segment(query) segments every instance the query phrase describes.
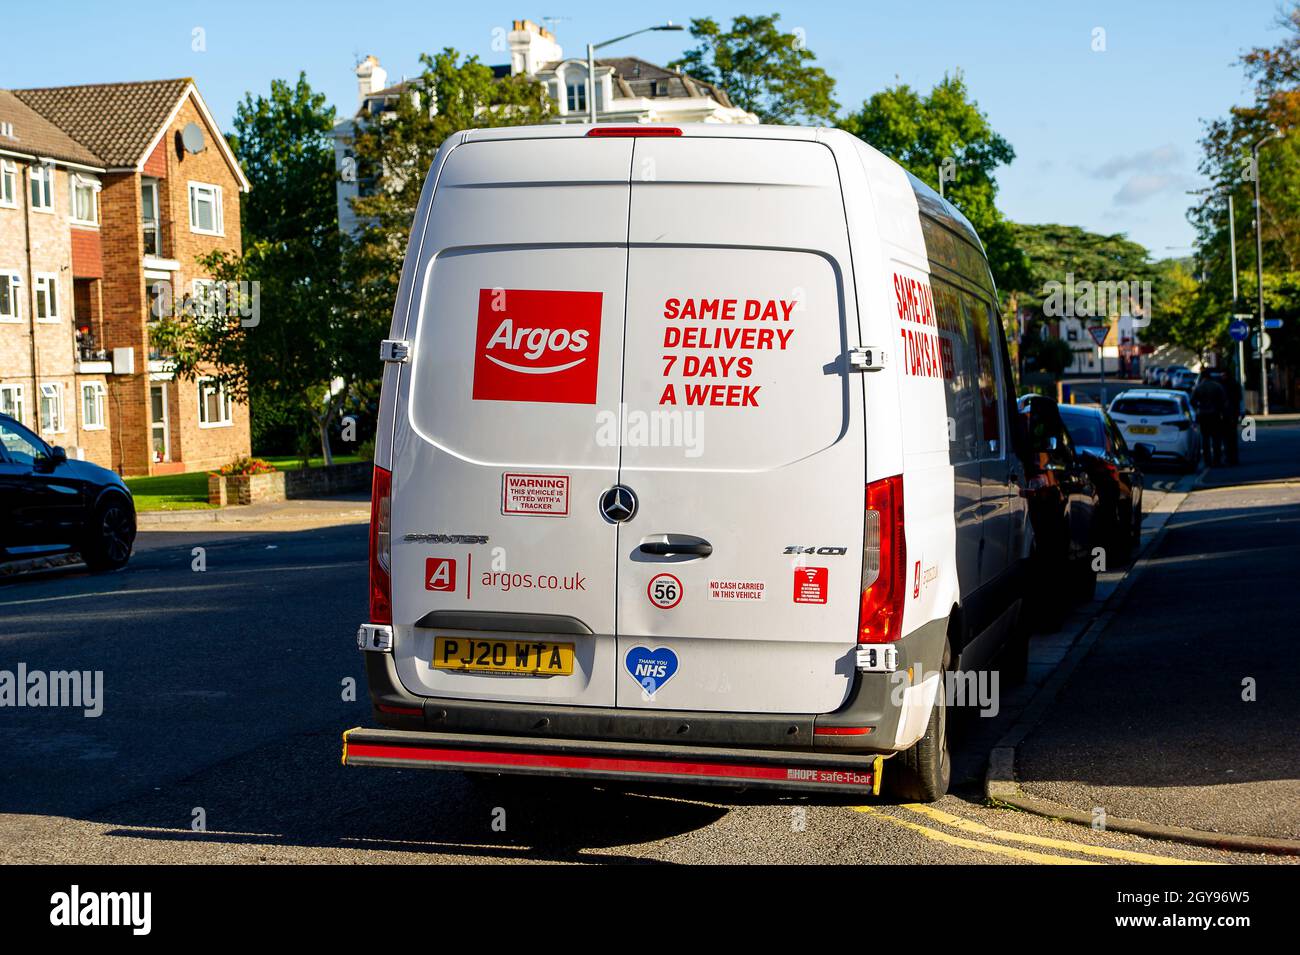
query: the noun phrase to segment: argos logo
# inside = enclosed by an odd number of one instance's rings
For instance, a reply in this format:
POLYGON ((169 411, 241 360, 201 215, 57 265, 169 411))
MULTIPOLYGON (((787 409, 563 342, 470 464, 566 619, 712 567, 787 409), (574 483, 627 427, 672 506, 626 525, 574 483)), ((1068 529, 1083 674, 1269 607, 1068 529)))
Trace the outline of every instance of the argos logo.
POLYGON ((602 292, 508 289, 480 289, 472 397, 476 400, 492 400, 592 404, 596 403, 602 292))

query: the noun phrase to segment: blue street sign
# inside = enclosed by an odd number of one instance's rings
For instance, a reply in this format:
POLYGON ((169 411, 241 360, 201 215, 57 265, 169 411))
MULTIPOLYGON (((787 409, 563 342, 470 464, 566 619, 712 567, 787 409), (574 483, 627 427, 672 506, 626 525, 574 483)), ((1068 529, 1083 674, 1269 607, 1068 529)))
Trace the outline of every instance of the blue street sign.
POLYGON ((1244 321, 1239 319, 1231 322, 1229 326, 1229 332, 1232 339, 1238 342, 1244 341, 1249 336, 1249 325, 1244 321))
POLYGON ((1267 329, 1277 329, 1282 327, 1283 323, 1283 319, 1279 318, 1266 318, 1264 322, 1264 327, 1267 329))

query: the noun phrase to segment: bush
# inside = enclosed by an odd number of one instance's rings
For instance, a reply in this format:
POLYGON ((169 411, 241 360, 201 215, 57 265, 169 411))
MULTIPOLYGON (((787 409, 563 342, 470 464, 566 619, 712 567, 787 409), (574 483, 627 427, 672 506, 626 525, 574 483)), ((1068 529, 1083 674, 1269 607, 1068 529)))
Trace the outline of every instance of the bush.
POLYGON ((276 472, 277 468, 265 460, 246 456, 237 459, 222 467, 216 472, 222 476, 259 474, 276 472))
POLYGON ((374 461, 375 443, 374 438, 369 438, 358 445, 354 454, 358 455, 362 462, 370 463, 374 461))

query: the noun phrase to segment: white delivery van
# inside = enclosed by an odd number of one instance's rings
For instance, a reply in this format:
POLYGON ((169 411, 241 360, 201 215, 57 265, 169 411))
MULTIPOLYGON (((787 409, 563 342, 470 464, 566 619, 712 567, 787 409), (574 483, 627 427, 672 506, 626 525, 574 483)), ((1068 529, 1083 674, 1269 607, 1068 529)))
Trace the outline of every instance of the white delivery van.
POLYGON ((428 174, 401 277, 384 367, 371 525, 370 618, 359 630, 377 727, 347 731, 345 764, 830 790, 878 790, 882 774, 910 798, 938 798, 949 781, 945 672, 985 667, 1011 645, 1029 540, 1012 437, 1015 404, 990 272, 974 229, 954 208, 881 154, 841 131, 787 127, 564 126, 462 131, 445 142, 428 174))

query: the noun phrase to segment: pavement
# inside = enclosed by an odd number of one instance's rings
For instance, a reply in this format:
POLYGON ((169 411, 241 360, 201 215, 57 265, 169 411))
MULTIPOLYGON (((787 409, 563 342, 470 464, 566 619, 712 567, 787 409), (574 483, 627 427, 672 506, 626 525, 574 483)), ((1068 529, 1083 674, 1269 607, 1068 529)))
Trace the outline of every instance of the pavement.
POLYGON ((1295 640, 1296 568, 1300 563, 1300 427, 1261 429, 1255 441, 1242 446, 1242 465, 1204 471, 1157 540, 1118 606, 1110 606, 1088 652, 1018 747, 1014 770, 1022 793, 1094 818, 1137 820, 1150 828, 1173 827, 1278 840, 1300 840, 1300 775, 1296 761, 1296 726, 1300 724, 1300 644, 1295 640))
POLYGON ((284 528, 292 526, 302 529, 349 523, 369 522, 370 513, 370 493, 368 489, 328 497, 267 502, 210 509, 141 511, 137 513, 137 526, 141 529, 164 529, 179 530, 231 524, 254 527, 272 524, 284 528))

